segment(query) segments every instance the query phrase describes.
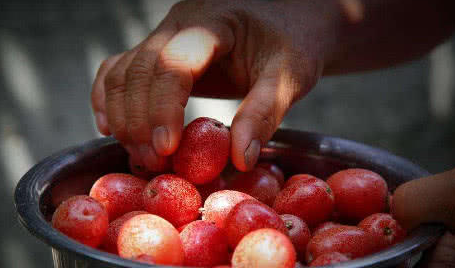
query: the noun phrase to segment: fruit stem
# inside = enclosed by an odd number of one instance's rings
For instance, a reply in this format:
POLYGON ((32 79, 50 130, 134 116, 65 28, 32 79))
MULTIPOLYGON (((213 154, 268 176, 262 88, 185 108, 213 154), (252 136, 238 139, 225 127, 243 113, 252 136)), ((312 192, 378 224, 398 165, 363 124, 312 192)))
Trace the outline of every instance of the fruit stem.
POLYGON ((152 198, 156 196, 157 194, 157 192, 152 189, 149 189, 149 196, 152 198))
POLYGON ((288 220, 290 221, 285 221, 285 225, 288 230, 292 229, 293 228, 293 224, 292 221, 288 220))
POLYGON ((386 235, 387 236, 392 234, 392 229, 388 227, 385 227, 384 230, 384 235, 386 235))
POLYGON ((198 211, 200 214, 204 214, 205 210, 205 208, 204 207, 200 207, 198 210, 198 211))

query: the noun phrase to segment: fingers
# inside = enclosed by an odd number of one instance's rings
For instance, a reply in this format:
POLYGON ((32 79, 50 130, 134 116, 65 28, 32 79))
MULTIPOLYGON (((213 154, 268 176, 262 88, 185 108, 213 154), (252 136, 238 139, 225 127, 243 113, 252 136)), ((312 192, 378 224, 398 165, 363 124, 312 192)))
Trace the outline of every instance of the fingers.
POLYGON ((309 85, 308 81, 303 81, 298 78, 302 76, 297 69, 293 69, 293 64, 289 64, 281 59, 270 59, 264 69, 259 75, 251 90, 243 101, 236 115, 233 120, 231 131, 232 143, 232 160, 237 169, 244 171, 250 170, 256 164, 260 151, 261 146, 265 145, 276 130, 290 106, 303 95, 302 92, 306 92, 309 87, 304 85, 309 85))
POLYGON ((455 267, 455 236, 450 233, 451 232, 446 232, 443 237, 440 238, 436 245, 434 249, 425 256, 422 262, 422 264, 418 267, 423 268, 448 268, 455 267))
POLYGON ((98 129, 101 134, 106 135, 110 135, 107 119, 105 101, 105 95, 104 80, 106 76, 109 71, 117 62, 123 55, 123 53, 112 56, 103 61, 99 68, 92 86, 91 99, 92 103, 92 107, 95 117, 96 124, 98 129))
POLYGON ((419 179, 410 181, 401 185, 395 190, 393 198, 392 211, 393 215, 405 228, 410 229, 417 227, 419 224, 429 222, 442 222, 452 230, 455 230, 455 198, 452 196, 455 191, 455 169, 450 171, 419 179))

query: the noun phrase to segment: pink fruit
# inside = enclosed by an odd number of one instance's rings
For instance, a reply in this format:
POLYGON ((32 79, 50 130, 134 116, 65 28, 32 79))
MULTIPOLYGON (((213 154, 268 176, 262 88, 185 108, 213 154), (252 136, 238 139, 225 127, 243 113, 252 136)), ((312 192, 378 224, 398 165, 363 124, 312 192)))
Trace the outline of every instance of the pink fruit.
POLYGON ((280 186, 280 188, 283 188, 285 182, 284 177, 284 175, 281 169, 276 165, 272 163, 268 162, 261 162, 256 165, 257 168, 262 168, 270 173, 275 176, 280 186))
POLYGON ((288 214, 284 214, 280 216, 284 222, 286 227, 288 230, 288 234, 300 260, 304 260, 307 245, 311 237, 310 231, 307 225, 303 220, 296 216, 288 214))

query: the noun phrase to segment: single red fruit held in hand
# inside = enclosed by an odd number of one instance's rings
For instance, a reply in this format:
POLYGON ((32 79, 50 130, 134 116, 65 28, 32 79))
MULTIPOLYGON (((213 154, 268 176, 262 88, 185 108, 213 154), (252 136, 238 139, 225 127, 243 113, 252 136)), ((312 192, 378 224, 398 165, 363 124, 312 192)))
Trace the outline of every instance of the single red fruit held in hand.
POLYGON ((379 241, 374 236, 360 228, 353 226, 339 226, 320 233, 311 238, 307 246, 306 259, 307 263, 310 263, 321 255, 326 253, 337 252, 341 253, 352 259, 364 256, 376 252, 379 246, 379 241))
POLYGON ((275 176, 280 186, 280 188, 283 188, 284 184, 285 184, 284 175, 281 169, 276 165, 272 163, 268 162, 261 162, 256 165, 257 168, 262 168, 270 173, 275 176))
POLYGON ((133 211, 125 214, 113 221, 109 223, 109 224, 106 235, 104 238, 102 248, 107 251, 114 254, 118 254, 117 243, 118 245, 118 235, 121 228, 126 221, 137 215, 145 214, 149 213, 145 211, 133 211))
POLYGON ((249 268, 253 267, 270 268, 294 268, 296 260, 296 253, 290 239, 283 233, 274 229, 269 229, 259 229, 252 232, 243 237, 243 238, 235 249, 232 259, 232 268, 249 268))
POLYGON ((311 234, 308 226, 303 220, 296 216, 288 214, 279 215, 283 221, 284 221, 285 225, 288 230, 288 233, 292 243, 293 244, 299 258, 299 259, 304 260, 307 245, 311 237, 311 234))
POLYGON ((187 266, 210 266, 219 265, 227 263, 229 254, 228 251, 228 245, 226 236, 223 230, 217 227, 212 223, 205 221, 200 220, 189 223, 180 234, 180 236, 185 254, 185 259, 184 264, 187 266))
POLYGON ((283 187, 284 188, 285 188, 294 183, 299 182, 304 182, 308 183, 313 182, 315 182, 320 179, 310 174, 298 174, 291 176, 285 183, 283 187))
POLYGON ((215 192, 220 191, 226 189, 227 185, 227 182, 221 177, 217 177, 216 179, 206 184, 196 186, 201 196, 203 202, 206 200, 209 195, 215 192))
POLYGON ((154 258, 151 256, 146 254, 142 254, 140 255, 134 259, 136 261, 148 264, 156 264, 154 258))
POLYGON ((230 150, 230 134, 229 129, 220 122, 214 119, 205 117, 200 117, 188 124, 183 131, 181 140, 178 148, 173 157, 173 168, 176 173, 184 178, 194 184, 204 184, 209 182, 218 177, 228 162, 230 150))
POLYGON ((199 217, 199 209, 202 204, 201 197, 195 186, 177 175, 169 174, 164 174, 155 178, 147 184, 143 192, 143 201, 145 210, 151 213, 162 217, 170 222, 177 227, 193 221, 199 217))
POLYGON ((147 183, 147 181, 138 178, 129 174, 117 173, 113 173, 102 176, 95 182, 90 191, 90 196, 100 202, 105 207, 108 212, 110 221, 112 221, 126 213, 133 211, 143 210, 142 193, 147 183))
POLYGON ((382 213, 377 213, 369 216, 361 221, 357 226, 379 238, 383 245, 381 248, 385 248, 401 241, 406 237, 406 230, 400 226, 400 225, 390 214, 382 213))
POLYGON ((120 256, 124 258, 135 258, 143 254, 147 254, 153 258, 156 264, 178 265, 182 265, 184 261, 184 253, 183 248, 178 231, 166 220, 158 216, 150 214, 144 214, 140 215, 136 215, 124 223, 120 230, 118 238, 118 251, 120 256))
POLYGON ((261 168, 256 168, 251 171, 247 172, 239 173, 235 178, 230 184, 230 189, 234 190, 248 194, 253 197, 260 201, 269 206, 273 206, 274 201, 279 192, 281 188, 275 176, 261 168))
POLYGON ((222 229, 224 228, 226 218, 233 207, 242 201, 246 199, 255 199, 247 194, 236 191, 230 190, 223 190, 214 193, 209 196, 204 203, 204 206, 202 215, 202 219, 214 223, 218 227, 222 229))
POLYGON ((287 235, 288 231, 283 220, 281 218, 273 209, 262 203, 256 200, 250 200, 244 200, 234 206, 227 216, 225 223, 225 231, 230 245, 233 250, 243 237, 252 231, 265 228, 273 228, 287 235))
POLYGON ((324 266, 342 262, 349 261, 350 259, 345 255, 338 252, 329 252, 331 253, 326 253, 321 255, 309 264, 310 267, 320 266, 324 266))
POLYGON ((108 219, 108 213, 101 203, 91 197, 83 195, 78 195, 70 198, 60 204, 54 213, 52 219, 52 226, 69 237, 74 239, 84 244, 95 248, 100 245, 107 231, 109 222, 108 219))
POLYGON ((342 226, 341 224, 331 221, 330 221, 319 224, 317 227, 316 227, 313 229, 312 236, 318 235, 318 234, 326 231, 327 230, 340 226, 342 226))
POLYGON ((330 218, 334 208, 334 198, 331 190, 327 183, 319 179, 311 180, 293 183, 280 191, 275 200, 273 208, 280 214, 291 214, 299 217, 307 223, 311 227, 313 227, 320 223, 325 221, 330 218))
POLYGON ((336 202, 335 209, 340 215, 342 219, 357 222, 375 213, 379 213, 385 211, 387 203, 388 188, 385 180, 378 174, 369 170, 363 169, 347 169, 338 172, 329 177, 327 181, 334 194, 336 202))

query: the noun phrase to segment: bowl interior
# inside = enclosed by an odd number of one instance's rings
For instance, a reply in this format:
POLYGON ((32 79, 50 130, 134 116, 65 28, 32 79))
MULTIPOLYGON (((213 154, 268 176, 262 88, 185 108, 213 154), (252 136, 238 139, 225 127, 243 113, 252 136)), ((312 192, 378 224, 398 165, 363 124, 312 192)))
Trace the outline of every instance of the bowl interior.
MULTIPOLYGON (((125 260, 111 254, 99 251, 74 242, 53 229, 49 223, 53 212, 60 199, 76 191, 87 194, 94 181, 102 175, 113 172, 128 172, 128 158, 124 149, 113 138, 103 138, 86 143, 80 146, 70 148, 47 158, 30 170, 21 180, 16 189, 16 205, 21 223, 33 234, 55 248, 75 254, 82 258, 88 259, 104 264, 109 263, 113 267, 147 267, 143 265, 125 260)), ((308 173, 324 179, 336 172, 343 169, 356 167, 369 169, 378 173, 384 177, 392 191, 400 184, 412 179, 428 175, 428 172, 413 164, 405 159, 395 156, 385 151, 348 140, 311 133, 286 130, 279 130, 268 145, 261 150, 261 160, 274 162, 284 170, 286 177, 294 174, 303 173, 308 173)), ((406 241, 389 249, 364 258, 342 264, 340 267, 380 267, 398 264, 416 252, 425 248, 435 241, 443 230, 438 226, 423 226, 410 234, 406 241)))

